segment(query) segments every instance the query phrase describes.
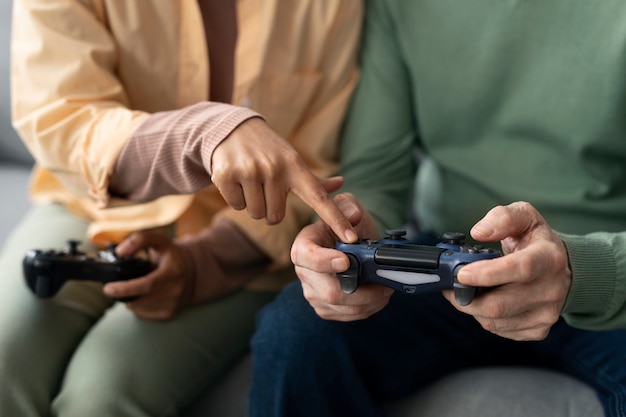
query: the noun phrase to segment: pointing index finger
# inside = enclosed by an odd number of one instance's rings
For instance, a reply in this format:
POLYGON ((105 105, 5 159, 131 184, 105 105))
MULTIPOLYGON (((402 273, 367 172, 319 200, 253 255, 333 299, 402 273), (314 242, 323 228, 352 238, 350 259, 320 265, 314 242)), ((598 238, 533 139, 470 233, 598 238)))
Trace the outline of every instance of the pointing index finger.
POLYGON ((316 177, 311 173, 306 171, 297 178, 291 190, 317 213, 321 219, 325 222, 342 241, 346 243, 351 243, 357 240, 358 236, 350 222, 344 215, 316 177))

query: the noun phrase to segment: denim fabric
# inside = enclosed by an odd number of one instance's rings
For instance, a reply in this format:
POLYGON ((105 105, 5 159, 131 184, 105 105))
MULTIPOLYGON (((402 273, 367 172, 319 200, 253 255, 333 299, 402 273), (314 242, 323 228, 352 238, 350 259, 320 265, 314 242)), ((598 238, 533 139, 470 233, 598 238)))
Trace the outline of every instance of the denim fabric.
POLYGON ((347 323, 322 320, 303 297, 300 283, 293 283, 286 288, 277 299, 259 313, 252 349, 255 356, 250 402, 251 417, 286 416, 337 416, 382 417, 382 403, 404 397, 428 386, 444 376, 462 369, 487 366, 518 365, 548 368, 570 375, 594 388, 603 406, 607 417, 626 416, 626 331, 586 331, 572 328, 562 320, 555 325, 547 339, 539 342, 517 342, 502 338, 486 331, 470 316, 458 312, 440 294, 416 295, 394 294, 387 308, 365 320, 347 323))

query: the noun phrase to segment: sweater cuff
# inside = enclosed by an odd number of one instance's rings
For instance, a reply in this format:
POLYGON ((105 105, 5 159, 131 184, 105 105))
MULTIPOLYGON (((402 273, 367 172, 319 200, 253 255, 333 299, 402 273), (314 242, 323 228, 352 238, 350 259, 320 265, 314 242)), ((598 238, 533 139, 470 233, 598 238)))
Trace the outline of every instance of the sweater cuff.
POLYGON ((610 246, 605 241, 585 236, 559 234, 567 249, 572 276, 572 284, 562 313, 569 319, 574 320, 576 316, 601 316, 607 309, 607 305, 614 301, 616 269, 613 252, 610 246))

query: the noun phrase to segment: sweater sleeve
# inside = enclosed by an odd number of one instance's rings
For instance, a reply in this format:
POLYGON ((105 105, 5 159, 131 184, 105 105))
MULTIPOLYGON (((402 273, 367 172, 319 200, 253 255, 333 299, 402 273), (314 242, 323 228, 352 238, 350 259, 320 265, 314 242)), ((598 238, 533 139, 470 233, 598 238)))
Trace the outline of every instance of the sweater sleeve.
POLYGON ((165 195, 184 194, 191 194, 211 184, 211 158, 214 150, 237 126, 251 118, 260 116, 253 111, 246 108, 219 103, 202 102, 182 109, 151 114, 136 130, 122 151, 117 163, 109 184, 109 192, 113 195, 137 202, 149 201, 165 195))
POLYGON ((381 2, 368 2, 361 54, 361 79, 351 105, 344 128, 341 147, 341 173, 345 180, 343 190, 354 194, 377 221, 380 234, 388 227, 397 227, 403 224, 410 203, 411 191, 416 172, 415 147, 418 138, 412 112, 413 106, 409 79, 399 46, 400 42, 396 38, 388 14, 381 2))
POLYGON ((618 233, 597 232, 581 236, 561 234, 568 251, 570 265, 572 270, 572 284, 563 311, 563 316, 569 324, 575 327, 598 330, 616 328, 626 328, 626 232, 618 233))

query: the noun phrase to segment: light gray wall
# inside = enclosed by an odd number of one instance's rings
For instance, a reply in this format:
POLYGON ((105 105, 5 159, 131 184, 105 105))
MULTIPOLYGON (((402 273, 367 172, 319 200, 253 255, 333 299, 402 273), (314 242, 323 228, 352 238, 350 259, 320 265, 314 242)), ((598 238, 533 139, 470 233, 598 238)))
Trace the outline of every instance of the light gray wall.
POLYGON ((12 4, 12 0, 0 0, 0 160, 32 161, 31 157, 18 137, 11 125, 10 118, 11 114, 10 103, 10 87, 9 83, 10 69, 10 60, 9 56, 10 46, 11 16, 12 4))

